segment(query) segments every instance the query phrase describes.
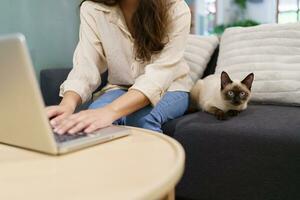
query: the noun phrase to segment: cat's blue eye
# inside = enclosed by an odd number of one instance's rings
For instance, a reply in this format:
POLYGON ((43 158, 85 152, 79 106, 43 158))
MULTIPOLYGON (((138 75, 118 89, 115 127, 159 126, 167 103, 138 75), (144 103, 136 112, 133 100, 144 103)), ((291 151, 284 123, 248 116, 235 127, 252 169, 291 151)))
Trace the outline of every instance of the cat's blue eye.
POLYGON ((234 96, 234 92, 233 91, 229 91, 227 92, 228 96, 233 97, 234 96))
POLYGON ((240 97, 243 97, 247 94, 244 92, 240 92, 239 96, 240 94, 240 97))

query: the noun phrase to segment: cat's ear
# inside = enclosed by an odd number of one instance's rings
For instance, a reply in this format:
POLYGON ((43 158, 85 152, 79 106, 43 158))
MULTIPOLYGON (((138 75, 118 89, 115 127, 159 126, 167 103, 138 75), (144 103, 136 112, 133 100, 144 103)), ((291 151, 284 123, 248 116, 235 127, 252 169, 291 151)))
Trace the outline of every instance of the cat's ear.
POLYGON ((252 84, 254 80, 254 74, 253 73, 249 73, 251 74, 247 75, 247 77, 243 80, 240 82, 243 84, 250 90, 251 90, 252 84))
POLYGON ((223 90, 227 85, 232 83, 233 82, 230 78, 228 74, 224 71, 221 73, 221 90, 223 90))

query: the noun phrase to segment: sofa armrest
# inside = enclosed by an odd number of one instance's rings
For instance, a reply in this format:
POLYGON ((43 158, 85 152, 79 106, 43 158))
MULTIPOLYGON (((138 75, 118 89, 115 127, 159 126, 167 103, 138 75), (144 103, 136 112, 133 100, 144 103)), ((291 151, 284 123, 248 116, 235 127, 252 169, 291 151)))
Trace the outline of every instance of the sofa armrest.
MULTIPOLYGON (((65 81, 68 75, 71 70, 70 68, 56 68, 54 69, 46 69, 41 71, 40 74, 40 83, 42 95, 46 106, 54 105, 58 105, 60 103, 61 99, 59 96, 60 85, 65 81)), ((99 91, 102 88, 107 84, 107 77, 108 73, 106 72, 101 75, 102 81, 101 85, 98 88, 95 92, 99 91)))

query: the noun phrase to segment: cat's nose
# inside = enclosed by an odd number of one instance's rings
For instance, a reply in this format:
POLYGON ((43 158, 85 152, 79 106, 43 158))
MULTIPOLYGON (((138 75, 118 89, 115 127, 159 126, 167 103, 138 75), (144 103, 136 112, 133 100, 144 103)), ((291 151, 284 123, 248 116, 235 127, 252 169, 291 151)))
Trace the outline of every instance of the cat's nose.
POLYGON ((234 106, 235 104, 236 106, 241 104, 241 101, 234 101, 232 102, 234 106))

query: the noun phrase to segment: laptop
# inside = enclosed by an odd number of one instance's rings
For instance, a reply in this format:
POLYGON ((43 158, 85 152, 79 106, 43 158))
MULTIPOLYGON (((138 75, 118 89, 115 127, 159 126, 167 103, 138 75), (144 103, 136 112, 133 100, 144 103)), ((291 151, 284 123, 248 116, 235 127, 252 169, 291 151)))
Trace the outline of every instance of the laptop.
POLYGON ((113 126, 99 130, 92 134, 87 134, 81 133, 73 135, 59 135, 54 133, 50 125, 49 120, 46 115, 45 107, 39 87, 26 43, 25 37, 21 34, 16 34, 7 36, 0 37, 0 123, 0 143, 6 144, 32 150, 54 155, 58 155, 67 153, 126 136, 131 132, 129 128, 118 126, 113 126))

